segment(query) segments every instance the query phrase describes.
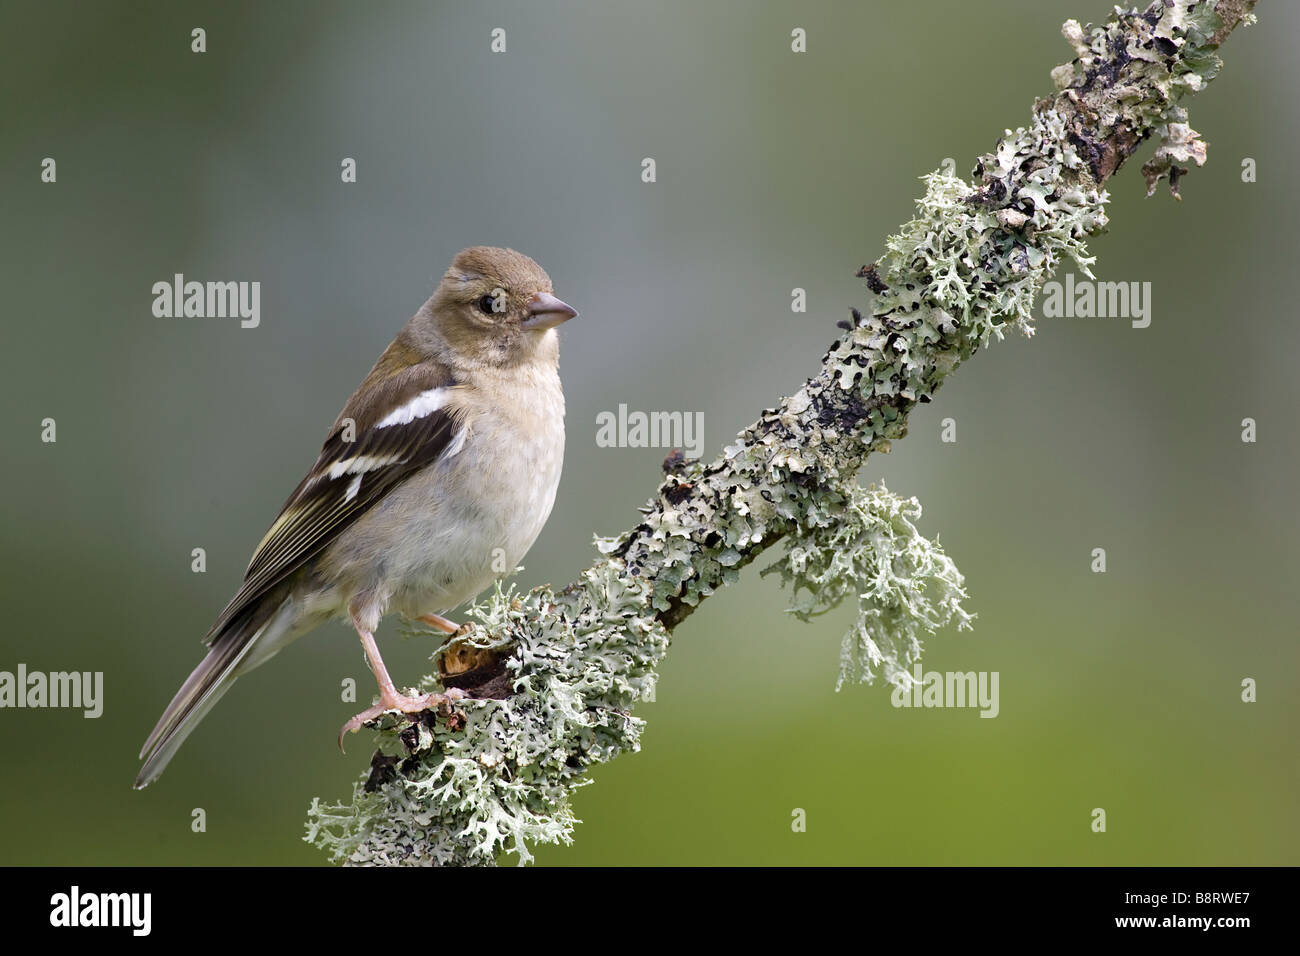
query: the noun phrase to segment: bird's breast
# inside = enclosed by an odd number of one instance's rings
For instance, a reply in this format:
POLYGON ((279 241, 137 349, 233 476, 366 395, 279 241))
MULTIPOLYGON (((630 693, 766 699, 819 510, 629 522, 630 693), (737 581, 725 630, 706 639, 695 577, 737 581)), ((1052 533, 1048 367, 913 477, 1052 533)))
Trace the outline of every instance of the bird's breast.
POLYGON ((471 403, 459 421, 466 434, 458 450, 410 479, 384 503, 403 516, 408 528, 403 547, 391 550, 388 559, 397 584, 392 591, 392 608, 410 616, 450 609, 474 597, 495 580, 513 571, 537 538, 550 515, 560 479, 564 448, 563 400, 556 377, 553 387, 519 388, 515 395, 493 393, 494 402, 471 403))

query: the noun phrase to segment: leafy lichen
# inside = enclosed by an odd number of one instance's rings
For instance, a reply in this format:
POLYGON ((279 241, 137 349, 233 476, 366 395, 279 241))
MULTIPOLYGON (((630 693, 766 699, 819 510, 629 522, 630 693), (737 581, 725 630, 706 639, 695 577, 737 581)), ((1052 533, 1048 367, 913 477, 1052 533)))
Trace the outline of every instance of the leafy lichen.
POLYGON ((921 507, 915 498, 901 499, 883 486, 866 489, 854 486, 843 509, 787 536, 784 557, 763 570, 762 574, 778 573, 795 598, 790 611, 804 622, 834 609, 851 593, 858 601, 856 621, 843 638, 839 687, 847 680, 870 682, 879 670, 892 685, 906 685, 911 679, 907 669, 921 656, 921 637, 955 621, 958 629, 970 628, 973 617, 961 605, 966 596, 963 579, 952 560, 918 531, 913 521, 921 516, 921 507))
POLYGON ((459 702, 456 721, 389 719, 380 736, 395 762, 378 761, 388 772, 355 786, 350 805, 312 804, 306 838, 329 852, 333 858, 360 865, 493 863, 503 850, 515 853, 522 864, 532 860, 529 843, 569 842, 575 821, 569 799, 570 790, 583 784, 587 767, 638 747, 643 722, 629 713, 635 702, 653 700, 657 664, 667 650, 669 637, 662 625, 644 613, 651 586, 644 578, 629 580, 615 561, 607 561, 585 571, 580 586, 558 596, 543 587, 521 597, 498 586, 489 599, 470 610, 475 626, 460 640, 507 653, 506 664, 515 693, 503 700, 469 699, 459 702))

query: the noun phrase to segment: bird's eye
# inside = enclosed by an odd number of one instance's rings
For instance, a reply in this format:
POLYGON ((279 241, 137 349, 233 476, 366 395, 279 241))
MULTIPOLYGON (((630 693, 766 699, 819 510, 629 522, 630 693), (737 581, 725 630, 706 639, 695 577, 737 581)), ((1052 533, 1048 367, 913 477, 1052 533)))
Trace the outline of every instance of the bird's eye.
POLYGON ((482 314, 490 315, 495 312, 495 296, 488 294, 481 297, 477 302, 477 307, 482 314))

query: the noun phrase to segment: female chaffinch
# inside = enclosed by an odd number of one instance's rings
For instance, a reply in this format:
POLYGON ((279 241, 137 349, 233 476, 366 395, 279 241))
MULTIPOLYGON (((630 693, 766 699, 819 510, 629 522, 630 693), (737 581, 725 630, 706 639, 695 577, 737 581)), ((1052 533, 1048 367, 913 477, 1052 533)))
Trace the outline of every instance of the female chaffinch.
POLYGON ((316 463, 289 498, 252 557, 242 586, 207 634, 208 653, 174 697, 143 746, 137 790, 156 780, 188 735, 239 676, 264 663, 293 640, 335 616, 349 620, 359 635, 379 688, 379 702, 344 725, 339 737, 388 710, 416 713, 442 705, 457 693, 407 697, 395 689, 372 635, 384 614, 392 610, 450 633, 458 628, 440 615, 470 599, 518 563, 539 534, 551 511, 562 469, 564 400, 558 373, 558 326, 578 313, 555 296, 547 273, 531 258, 506 248, 472 247, 459 252, 431 298, 405 325, 348 401, 329 432, 316 463))

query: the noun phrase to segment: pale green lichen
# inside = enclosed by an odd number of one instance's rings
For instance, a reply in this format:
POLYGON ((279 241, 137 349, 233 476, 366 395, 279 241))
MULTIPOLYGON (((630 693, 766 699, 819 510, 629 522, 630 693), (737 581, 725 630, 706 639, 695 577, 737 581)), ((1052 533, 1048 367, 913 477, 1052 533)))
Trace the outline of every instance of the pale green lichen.
POLYGON ((913 522, 922 515, 919 501, 893 495, 883 485, 866 489, 854 485, 843 509, 787 536, 784 557, 763 570, 762 574, 778 573, 795 596, 790 612, 805 622, 836 608, 847 596, 854 595, 858 603, 856 620, 843 638, 839 687, 848 679, 870 683, 878 671, 894 686, 910 683, 909 667, 921 657, 921 637, 955 621, 958 630, 969 628, 974 617, 961 606, 967 595, 956 565, 937 544, 923 537, 913 522))
POLYGON ((454 730, 445 720, 389 721, 380 729, 381 752, 366 788, 358 784, 350 804, 312 804, 307 839, 351 864, 491 864, 504 849, 530 860, 529 844, 570 841, 575 822, 569 797, 592 765, 639 746, 642 723, 630 709, 653 696, 656 666, 666 652, 671 628, 767 547, 788 535, 788 551, 776 567, 795 589, 794 613, 811 618, 853 594, 859 602, 857 619, 845 640, 841 678, 903 680, 924 636, 946 624, 969 625, 961 576, 941 550, 918 533, 916 502, 858 486, 855 477, 866 456, 906 434, 909 411, 932 398, 955 367, 1009 329, 1032 334, 1032 307, 1043 282, 1067 259, 1091 276, 1085 240, 1106 227, 1104 183, 1148 136, 1162 141, 1146 173, 1176 185, 1178 161, 1202 162, 1204 149, 1176 100, 1203 87, 1218 71, 1217 43, 1248 16, 1253 0, 1160 0, 1143 13, 1121 10, 1103 27, 1064 26, 1077 58, 1052 72, 1060 93, 1036 104, 1031 126, 1007 133, 976 165, 974 183, 932 172, 914 219, 888 240, 885 257, 862 272, 877 299, 871 315, 858 315, 802 388, 758 419, 711 463, 676 461, 637 528, 597 544, 604 557, 569 588, 518 596, 499 590, 471 612, 485 645, 501 650, 515 692, 505 700, 464 700, 454 730))
POLYGON ((668 632, 644 613, 650 585, 643 579, 629 579, 613 561, 586 570, 579 586, 559 595, 541 588, 521 597, 500 588, 470 611, 478 646, 510 651, 506 665, 516 693, 503 700, 462 700, 457 706, 464 716, 464 727, 452 731, 446 721, 390 720, 381 736, 383 750, 396 758, 371 792, 357 783, 350 804, 328 805, 312 802, 306 839, 331 853, 332 858, 358 865, 493 863, 502 850, 516 854, 522 864, 533 859, 528 844, 570 842, 575 819, 569 801, 570 790, 583 784, 586 768, 626 750, 638 750, 643 721, 629 714, 635 702, 653 700, 656 666, 668 648, 668 632))

